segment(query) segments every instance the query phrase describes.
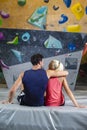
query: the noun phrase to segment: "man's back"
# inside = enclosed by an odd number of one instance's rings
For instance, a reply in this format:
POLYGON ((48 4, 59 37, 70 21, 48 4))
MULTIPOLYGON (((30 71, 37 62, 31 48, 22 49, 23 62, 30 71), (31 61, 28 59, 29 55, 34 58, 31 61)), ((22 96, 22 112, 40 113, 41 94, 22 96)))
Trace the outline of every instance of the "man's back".
POLYGON ((48 80, 48 78, 45 70, 43 69, 39 69, 35 70, 31 69, 27 71, 24 73, 24 75, 22 81, 23 82, 25 95, 24 100, 25 105, 34 106, 40 106, 44 105, 44 92, 45 92, 48 80))

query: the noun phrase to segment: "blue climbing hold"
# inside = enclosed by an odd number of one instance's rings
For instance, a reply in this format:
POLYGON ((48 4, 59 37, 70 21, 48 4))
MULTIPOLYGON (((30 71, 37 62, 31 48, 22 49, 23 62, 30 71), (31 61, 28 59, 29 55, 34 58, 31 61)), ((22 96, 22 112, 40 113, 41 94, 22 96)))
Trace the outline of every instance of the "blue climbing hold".
POLYGON ((85 12, 87 15, 87 5, 85 8, 85 12))
POLYGON ((76 45, 73 43, 69 43, 68 45, 68 49, 71 51, 75 51, 76 49, 76 45))
POLYGON ((27 41, 30 39, 30 34, 27 32, 22 35, 22 40, 26 42, 27 41))
POLYGON ((11 50, 17 59, 18 61, 22 63, 22 55, 25 55, 21 53, 21 52, 14 49, 11 49, 11 50))
POLYGON ((62 19, 59 20, 59 24, 63 24, 63 23, 67 22, 68 18, 68 17, 63 14, 61 16, 62 19))
POLYGON ((37 12, 39 14, 45 13, 43 12, 47 9, 46 8, 44 5, 43 7, 38 9, 37 12))
POLYGON ((71 0, 63 0, 67 8, 69 8, 71 4, 71 0))

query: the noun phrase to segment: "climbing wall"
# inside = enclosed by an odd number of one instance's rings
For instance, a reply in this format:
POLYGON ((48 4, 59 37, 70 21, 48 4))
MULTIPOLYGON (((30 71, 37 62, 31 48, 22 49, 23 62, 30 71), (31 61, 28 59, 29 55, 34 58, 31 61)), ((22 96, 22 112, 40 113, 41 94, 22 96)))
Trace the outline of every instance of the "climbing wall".
POLYGON ((77 76, 81 59, 82 53, 82 52, 84 45, 87 41, 87 37, 86 33, 87 31, 86 27, 87 21, 86 22, 87 12, 87 1, 77 0, 71 1, 73 0, 21 0, 14 0, 16 1, 10 0, 0 0, 0 65, 3 71, 3 72, 8 88, 10 88, 18 76, 21 71, 24 71, 30 67, 31 67, 30 63, 30 59, 31 55, 38 52, 43 54, 45 59, 45 69, 47 69, 47 66, 50 60, 55 59, 57 59, 61 61, 69 72, 69 76, 67 78, 71 89, 74 90, 77 76))
MULTIPOLYGON (((61 31, 70 31, 85 32, 83 33, 87 32, 87 29, 85 27, 87 24, 87 0, 84 0, 84 2, 81 0, 26 0, 26 4, 24 6, 20 6, 18 3, 18 0, 0 0, 0 9, 1 13, 3 10, 5 14, 9 14, 9 17, 5 18, 4 19, 1 15, 0 17, 0 21, 2 21, 1 27, 4 28, 11 28, 28 29, 39 30, 40 28, 36 26, 34 26, 28 22, 28 20, 32 15, 39 7, 46 6, 48 8, 47 12, 46 21, 45 26, 44 24, 46 30, 61 31), (44 1, 48 1, 49 2, 44 2, 44 1)), ((41 12, 38 11, 40 15, 41 12)), ((41 19, 41 17, 38 18, 41 19)), ((38 21, 37 18, 36 20, 38 21)))

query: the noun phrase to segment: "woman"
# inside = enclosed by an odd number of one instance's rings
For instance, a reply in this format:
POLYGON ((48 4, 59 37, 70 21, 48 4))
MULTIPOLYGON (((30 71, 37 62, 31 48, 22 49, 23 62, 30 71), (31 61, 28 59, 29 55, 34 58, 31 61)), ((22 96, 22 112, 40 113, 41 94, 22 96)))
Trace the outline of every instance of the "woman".
MULTIPOLYGON (((79 105, 76 100, 68 85, 66 78, 67 77, 62 76, 64 77, 57 77, 59 78, 55 77, 52 77, 49 79, 46 91, 45 104, 47 106, 60 106, 65 104, 65 101, 64 96, 62 92, 62 90, 63 86, 65 90, 68 95, 72 101, 75 106, 78 107, 83 107, 79 105)), ((62 63, 57 60, 52 60, 49 64, 49 69, 51 70, 60 71, 64 70, 64 67, 62 63)))

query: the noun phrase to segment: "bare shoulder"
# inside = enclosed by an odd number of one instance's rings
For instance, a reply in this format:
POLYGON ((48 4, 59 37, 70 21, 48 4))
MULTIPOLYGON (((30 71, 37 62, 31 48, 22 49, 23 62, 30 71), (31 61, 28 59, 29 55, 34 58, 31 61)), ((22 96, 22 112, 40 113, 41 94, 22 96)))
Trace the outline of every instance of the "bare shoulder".
POLYGON ((65 77, 58 77, 58 80, 63 83, 65 77))

